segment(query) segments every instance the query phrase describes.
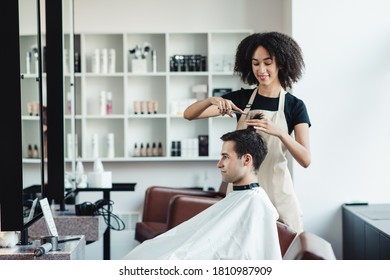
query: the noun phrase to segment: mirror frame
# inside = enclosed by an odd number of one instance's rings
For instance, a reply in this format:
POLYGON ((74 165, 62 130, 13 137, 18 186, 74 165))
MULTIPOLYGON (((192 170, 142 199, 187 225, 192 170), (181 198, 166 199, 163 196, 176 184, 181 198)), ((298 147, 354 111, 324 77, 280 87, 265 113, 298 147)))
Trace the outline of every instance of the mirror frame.
POLYGON ((47 103, 47 160, 48 182, 45 186, 43 193, 50 202, 53 198, 60 206, 61 211, 65 211, 65 203, 64 199, 65 193, 65 189, 64 185, 65 179, 64 135, 64 82, 63 59, 63 28, 62 1, 45 1, 46 9, 46 46, 47 48, 46 59, 47 103))
MULTIPOLYGON (((22 143, 21 92, 20 42, 19 1, 6 1, 2 7, 2 13, 7 14, 2 25, 6 27, 3 34, 3 38, 8 44, 2 44, 1 49, 4 54, 4 63, 5 67, 1 67, 1 76, 6 82, 6 88, 11 88, 11 91, 3 95, 4 104, 13 110, 1 110, 0 116, 2 123, 8 134, 1 138, 1 142, 4 148, 4 163, 3 170, 11 170, 4 177, 3 185, 0 190, 1 231, 22 231, 26 234, 28 226, 34 221, 24 224, 23 211, 23 166, 22 143)), ((45 184, 45 176, 41 174, 42 196, 55 201, 60 204, 60 210, 65 210, 65 168, 64 145, 64 88, 63 53, 62 10, 63 0, 59 1, 45 1, 46 39, 47 52, 46 57, 47 107, 47 161, 47 184, 45 184)), ((41 133, 41 162, 43 172, 45 166, 43 148, 43 117, 40 121, 41 133)), ((40 68, 39 79, 42 84, 42 59, 39 59, 40 68)), ((42 100, 40 96, 40 117, 43 111, 42 100)), ((40 14, 40 0, 37 0, 38 12, 40 14)))
POLYGON ((3 178, 3 182, 0 191, 1 231, 13 231, 23 229, 23 203, 21 194, 23 190, 23 180, 22 143, 21 103, 20 66, 20 57, 19 50, 20 46, 19 37, 19 5, 18 1, 6 1, 2 6, 2 14, 7 16, 1 17, 1 21, 8 20, 0 23, 4 28, 2 35, 6 44, 1 44, 2 53, 8 55, 4 55, 4 63, 0 73, 6 84, 6 88, 11 89, 11 91, 3 95, 3 101, 5 105, 13 110, 0 110, 0 120, 8 135, 1 137, 1 144, 4 149, 4 160, 7 165, 3 165, 3 171, 10 170, 3 178))

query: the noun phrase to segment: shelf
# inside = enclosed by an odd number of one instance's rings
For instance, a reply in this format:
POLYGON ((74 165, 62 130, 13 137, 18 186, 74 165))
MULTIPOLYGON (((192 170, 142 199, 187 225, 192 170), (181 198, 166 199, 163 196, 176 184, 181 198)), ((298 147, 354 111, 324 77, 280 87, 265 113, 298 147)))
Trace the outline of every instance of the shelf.
MULTIPOLYGON (((239 77, 234 75, 232 65, 237 46, 242 39, 253 32, 250 30, 223 30, 202 32, 112 33, 83 33, 75 35, 77 44, 74 49, 80 53, 81 70, 75 76, 75 101, 77 145, 78 154, 84 162, 93 162, 92 151, 92 137, 98 138, 99 154, 103 162, 192 161, 215 161, 219 160, 221 142, 220 138, 222 134, 235 129, 236 122, 235 118, 223 117, 204 119, 189 122, 183 118, 183 112, 186 107, 197 100, 197 95, 192 91, 192 87, 198 85, 206 85, 206 91, 202 98, 212 96, 214 88, 229 88, 233 90, 243 87, 239 77), (171 157, 171 141, 186 141, 190 139, 198 139, 199 135, 208 135, 209 156, 171 157), (134 145, 162 143, 163 156, 147 157, 133 157, 134 145), (106 158, 107 134, 114 133, 115 157, 106 158), (107 113, 101 105, 101 100, 104 95, 112 95, 112 112, 107 113), (131 53, 137 46, 146 57, 134 64, 134 54, 131 53), (151 50, 156 50, 157 58, 154 67, 151 50), (145 46, 150 46, 150 51, 146 52, 145 46), (107 51, 108 57, 100 56, 107 51), (173 59, 177 55, 182 57, 178 60, 173 59), (177 69, 194 71, 172 71, 177 69), (185 64, 174 65, 178 61, 185 64), (102 63, 107 60, 109 66, 102 63), (149 115, 147 104, 151 104, 149 110, 149 115)), ((22 115, 24 134, 24 147, 29 143, 34 144, 39 135, 32 132, 38 124, 39 117, 28 115, 27 104, 37 99, 32 89, 36 86, 35 73, 25 74, 22 85, 22 115)), ((21 59, 22 71, 26 72, 25 57, 31 46, 32 36, 24 35, 21 38, 21 59)), ((71 133, 71 117, 65 109, 65 134, 71 133)), ((70 74, 65 74, 65 91, 68 92, 70 87, 70 74)), ((31 159, 23 159, 27 163, 31 159)))

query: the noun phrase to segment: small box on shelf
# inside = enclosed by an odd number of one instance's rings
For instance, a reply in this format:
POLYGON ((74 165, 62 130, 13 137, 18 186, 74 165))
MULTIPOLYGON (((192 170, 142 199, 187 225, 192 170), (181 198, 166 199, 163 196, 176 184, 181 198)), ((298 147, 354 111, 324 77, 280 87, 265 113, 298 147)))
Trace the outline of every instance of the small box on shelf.
POLYGON ((132 69, 131 69, 133 73, 146 73, 147 71, 147 60, 145 59, 132 59, 131 62, 132 69))

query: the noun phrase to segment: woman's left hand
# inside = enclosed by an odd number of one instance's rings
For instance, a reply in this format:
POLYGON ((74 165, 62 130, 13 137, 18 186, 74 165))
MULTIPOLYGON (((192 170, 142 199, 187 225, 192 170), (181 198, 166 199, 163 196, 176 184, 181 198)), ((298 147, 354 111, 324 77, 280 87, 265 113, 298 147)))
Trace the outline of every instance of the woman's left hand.
POLYGON ((274 136, 278 136, 281 135, 282 132, 279 126, 274 123, 268 119, 264 118, 260 119, 250 119, 246 120, 246 124, 249 126, 254 126, 255 129, 266 133, 274 136))

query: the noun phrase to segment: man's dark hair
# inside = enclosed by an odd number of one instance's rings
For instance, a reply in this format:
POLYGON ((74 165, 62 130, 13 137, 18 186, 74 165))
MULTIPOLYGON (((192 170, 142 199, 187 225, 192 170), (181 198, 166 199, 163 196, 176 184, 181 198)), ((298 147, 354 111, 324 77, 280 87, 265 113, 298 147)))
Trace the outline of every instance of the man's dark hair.
POLYGON ((226 133, 220 139, 224 141, 235 141, 235 147, 234 149, 240 159, 244 154, 249 154, 252 156, 254 169, 257 171, 264 159, 268 151, 266 143, 262 136, 256 132, 256 131, 253 127, 249 127, 245 129, 241 129, 226 133))
POLYGON ((235 60, 234 72, 239 75, 242 81, 250 85, 258 85, 259 83, 252 71, 252 61, 253 55, 257 48, 260 46, 264 47, 269 53, 271 57, 275 57, 276 63, 279 68, 279 73, 278 75, 281 85, 284 89, 291 88, 293 83, 297 82, 301 77, 305 66, 301 49, 295 40, 289 36, 278 32, 267 32, 263 33, 255 33, 248 36, 241 41, 237 48, 235 60))

